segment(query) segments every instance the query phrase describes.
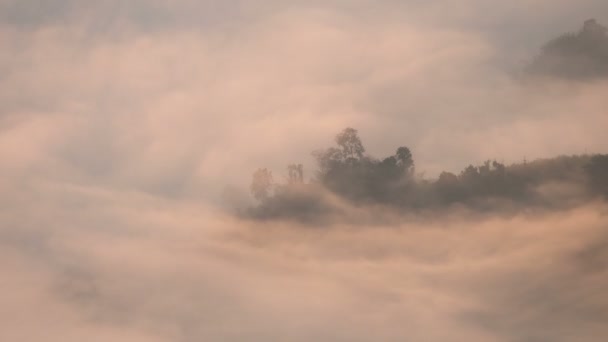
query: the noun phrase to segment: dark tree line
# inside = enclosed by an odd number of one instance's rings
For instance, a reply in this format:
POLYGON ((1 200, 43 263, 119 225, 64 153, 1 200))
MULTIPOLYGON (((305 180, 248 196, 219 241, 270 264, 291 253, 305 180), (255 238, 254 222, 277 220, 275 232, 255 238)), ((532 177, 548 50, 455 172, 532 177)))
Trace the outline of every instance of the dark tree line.
POLYGON ((608 155, 596 155, 591 158, 589 163, 585 166, 585 170, 589 178, 589 184, 591 189, 593 193, 604 196, 604 197, 608 198, 608 155))
POLYGON ((253 209, 254 215, 265 217, 303 217, 331 211, 333 207, 325 195, 330 194, 354 204, 377 204, 408 210, 440 208, 458 204, 480 209, 487 209, 507 203, 524 207, 553 205, 572 202, 567 197, 579 196, 582 190, 586 200, 599 196, 608 197, 608 155, 583 156, 566 156, 506 166, 496 161, 487 161, 480 165, 470 165, 459 173, 442 172, 436 180, 415 179, 414 174, 414 160, 410 149, 404 146, 397 148, 393 155, 378 159, 368 155, 355 129, 347 127, 335 137, 336 146, 313 152, 318 167, 311 182, 305 183, 302 164, 288 165, 288 180, 286 184, 274 184, 271 171, 259 168, 254 174, 251 189, 252 194, 259 202, 259 206, 253 209), (550 189, 575 187, 581 191, 572 194, 562 191, 554 194, 541 191, 543 186, 550 189))

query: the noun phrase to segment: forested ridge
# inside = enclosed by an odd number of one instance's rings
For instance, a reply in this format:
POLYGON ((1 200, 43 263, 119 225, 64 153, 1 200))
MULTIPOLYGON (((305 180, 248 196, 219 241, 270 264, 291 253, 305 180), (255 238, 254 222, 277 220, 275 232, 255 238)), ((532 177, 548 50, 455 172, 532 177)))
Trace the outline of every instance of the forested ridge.
POLYGON ((355 129, 347 128, 335 136, 335 146, 313 152, 316 162, 316 168, 308 181, 305 181, 303 166, 299 164, 288 165, 286 183, 275 182, 272 171, 262 167, 254 172, 250 188, 251 193, 257 201, 257 205, 248 209, 247 215, 258 218, 284 217, 289 218, 310 218, 336 210, 334 198, 353 205, 375 205, 389 207, 403 212, 440 209, 458 205, 477 210, 500 210, 507 208, 514 210, 539 207, 548 208, 562 208, 608 196, 608 154, 562 156, 507 165, 495 160, 488 160, 480 165, 470 165, 458 173, 444 171, 436 179, 426 179, 416 173, 414 156, 409 148, 404 146, 398 147, 393 155, 379 158, 366 154, 364 146, 355 129))

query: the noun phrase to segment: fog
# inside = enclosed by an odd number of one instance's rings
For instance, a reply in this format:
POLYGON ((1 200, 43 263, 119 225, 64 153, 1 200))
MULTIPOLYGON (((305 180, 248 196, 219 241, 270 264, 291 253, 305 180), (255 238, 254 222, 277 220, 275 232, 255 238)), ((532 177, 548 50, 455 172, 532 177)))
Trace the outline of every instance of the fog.
MULTIPOLYGON (((408 146, 415 159, 415 179, 422 184, 436 181, 444 171, 454 173, 493 159, 514 169, 538 159, 566 155, 582 163, 593 155, 608 153, 607 42, 581 34, 585 21, 594 17, 597 25, 608 25, 608 4, 605 0, 563 1, 339 1, 146 1, 0 0, 0 269, 0 341, 604 341, 608 335, 608 298, 603 291, 608 283, 608 208, 601 196, 587 196, 589 184, 576 172, 573 182, 535 183, 531 191, 542 205, 527 205, 522 196, 508 203, 482 198, 475 206, 465 203, 405 211, 382 203, 355 202, 322 188, 313 200, 331 204, 330 216, 302 219, 304 211, 295 206, 279 216, 258 217, 233 210, 256 206, 248 191, 252 173, 259 168, 271 169, 278 183, 288 180, 287 164, 303 164, 303 183, 315 185, 318 165, 310 152, 331 146, 337 132, 355 126, 370 156, 391 156, 399 146, 408 146), (570 31, 565 44, 548 43, 570 31), (563 69, 574 63, 582 68, 563 69)), ((590 186, 606 184, 599 167, 590 186)))
POLYGON ((531 14, 524 1, 492 9, 473 1, 461 4, 373 2, 292 3, 266 1, 264 5, 193 3, 184 0, 169 6, 161 2, 109 2, 99 6, 88 2, 54 1, 58 9, 51 11, 37 2, 3 1, 4 13, 16 13, 3 22, 0 37, 3 47, 0 57, 1 76, 2 157, 16 173, 32 169, 50 176, 123 187, 169 196, 195 196, 217 201, 226 184, 245 186, 252 171, 261 166, 282 171, 287 163, 303 163, 309 176, 314 166, 310 151, 328 145, 337 131, 348 126, 359 128, 370 153, 380 156, 392 151, 393 146, 409 145, 418 160, 418 171, 434 176, 445 170, 455 171, 493 157, 506 163, 572 153, 603 153, 607 147, 604 137, 606 97, 605 81, 574 83, 562 80, 527 84, 519 83, 517 74, 533 59, 547 41, 566 32, 576 32, 592 14, 601 23, 608 23, 604 2, 535 2, 539 12, 531 14), (486 26, 495 21, 503 26, 486 26), (227 20, 211 20, 219 15, 227 20), (11 146, 20 146, 18 154, 11 146))
MULTIPOLYGON (((428 217, 422 215, 365 224, 302 225, 278 221, 264 222, 242 221, 191 202, 165 200, 134 193, 42 183, 36 183, 36 193, 23 193, 12 201, 4 201, 1 259, 3 272, 0 317, 3 323, 2 340, 96 341, 111 339, 118 341, 285 341, 370 341, 446 341, 603 341, 607 333, 608 300, 604 292, 606 281, 607 206, 597 203, 562 212, 530 212, 504 217, 455 210, 428 217)), ((360 209, 359 215, 376 216, 379 212, 365 213, 360 209)))

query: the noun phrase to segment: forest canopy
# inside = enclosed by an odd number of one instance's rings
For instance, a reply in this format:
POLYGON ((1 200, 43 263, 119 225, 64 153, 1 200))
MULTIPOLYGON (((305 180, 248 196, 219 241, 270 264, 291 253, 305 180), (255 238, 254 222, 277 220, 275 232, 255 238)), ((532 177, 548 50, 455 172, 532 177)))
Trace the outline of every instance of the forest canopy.
POLYGON ((273 181, 271 170, 261 168, 254 172, 250 191, 259 204, 247 211, 247 215, 258 218, 270 218, 277 217, 301 219, 311 219, 336 210, 335 204, 329 199, 334 198, 353 205, 379 205, 403 211, 444 208, 459 205, 478 210, 495 210, 505 208, 528 208, 533 207, 560 208, 600 197, 608 197, 608 155, 586 155, 564 156, 515 164, 507 166, 495 160, 488 160, 480 165, 470 165, 457 174, 445 171, 435 179, 425 179, 415 174, 415 163, 411 150, 405 146, 397 147, 394 154, 381 158, 368 155, 356 129, 348 127, 335 136, 335 146, 313 152, 317 167, 309 182, 304 182, 304 171, 301 164, 288 165, 289 178, 285 184, 278 184, 273 181))
POLYGON ((608 28, 600 24, 594 19, 588 19, 578 32, 566 33, 550 41, 542 48, 540 53, 526 69, 527 73, 534 76, 549 76, 568 79, 581 80, 601 78, 608 77, 608 28))

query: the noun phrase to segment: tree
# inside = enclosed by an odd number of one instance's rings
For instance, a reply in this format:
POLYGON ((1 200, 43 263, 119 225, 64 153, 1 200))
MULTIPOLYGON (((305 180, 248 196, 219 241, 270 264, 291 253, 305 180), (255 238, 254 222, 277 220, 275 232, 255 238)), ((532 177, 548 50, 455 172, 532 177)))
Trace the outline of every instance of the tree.
POLYGON ((395 157, 397 161, 397 165, 408 175, 413 174, 414 168, 414 163, 413 159, 412 154, 409 148, 401 146, 397 149, 395 157))
POLYGON ((454 174, 450 172, 445 172, 445 171, 440 174, 440 175, 437 182, 441 185, 453 186, 458 184, 459 181, 457 176, 454 174))
POLYGON ((289 184, 298 183, 304 183, 303 166, 302 164, 291 164, 289 165, 288 166, 288 180, 289 184))
POLYGON ((321 178, 342 163, 342 151, 334 147, 332 147, 325 150, 319 150, 313 151, 312 155, 317 161, 319 168, 318 172, 321 178))
POLYGON ((445 203, 450 203, 455 202, 463 198, 461 191, 460 182, 459 178, 453 173, 444 171, 440 175, 438 179, 435 184, 440 200, 445 203))
POLYGON ((253 173, 252 182, 250 186, 251 193, 255 199, 262 202, 267 200, 269 198, 271 190, 273 183, 273 179, 272 172, 265 168, 263 169, 260 168, 253 173))
POLYGON ((591 189, 595 193, 603 195, 608 198, 608 155, 596 155, 591 158, 589 164, 585 168, 588 178, 591 189))
POLYGON ((341 149, 343 159, 347 161, 352 159, 359 160, 363 157, 365 150, 356 130, 350 127, 345 129, 340 133, 336 136, 335 140, 338 145, 341 149))
POLYGON ((464 181, 469 182, 473 182, 478 180, 480 174, 478 168, 472 165, 469 165, 462 171, 459 178, 464 181))

